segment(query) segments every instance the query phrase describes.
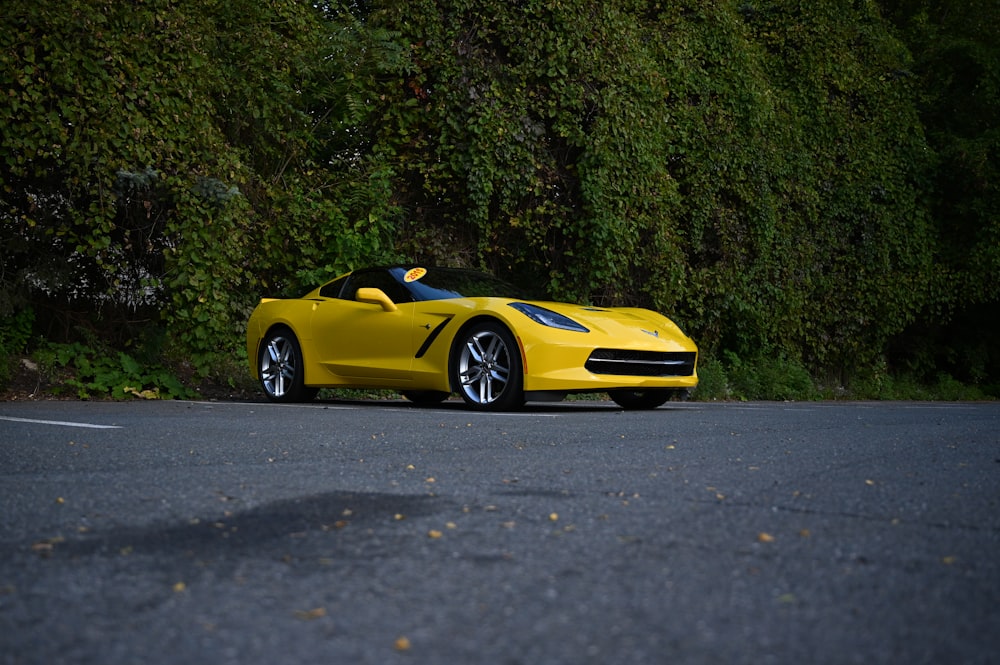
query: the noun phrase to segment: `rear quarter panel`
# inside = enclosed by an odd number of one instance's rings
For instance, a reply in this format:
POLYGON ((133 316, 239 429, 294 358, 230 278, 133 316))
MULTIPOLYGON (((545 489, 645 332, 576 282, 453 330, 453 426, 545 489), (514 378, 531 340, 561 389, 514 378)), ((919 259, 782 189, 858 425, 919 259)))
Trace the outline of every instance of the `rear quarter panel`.
POLYGON ((263 298, 248 318, 247 331, 247 353, 251 376, 258 379, 258 356, 261 343, 265 335, 276 326, 282 325, 292 330, 299 342, 308 363, 310 333, 308 328, 314 302, 310 300, 296 299, 273 299, 263 298))

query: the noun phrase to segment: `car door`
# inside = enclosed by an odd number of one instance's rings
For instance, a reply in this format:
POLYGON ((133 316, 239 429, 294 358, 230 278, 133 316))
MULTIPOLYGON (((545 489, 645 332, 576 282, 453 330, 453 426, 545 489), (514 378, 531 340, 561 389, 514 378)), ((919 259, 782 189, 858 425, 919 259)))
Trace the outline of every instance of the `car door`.
POLYGON ((310 326, 314 345, 322 365, 333 374, 344 377, 399 381, 409 380, 413 355, 412 336, 414 303, 409 302, 409 294, 393 277, 383 270, 361 272, 351 275, 339 298, 325 298, 316 302, 310 326), (387 311, 382 305, 356 301, 356 294, 360 288, 379 288, 397 305, 395 310, 387 311))

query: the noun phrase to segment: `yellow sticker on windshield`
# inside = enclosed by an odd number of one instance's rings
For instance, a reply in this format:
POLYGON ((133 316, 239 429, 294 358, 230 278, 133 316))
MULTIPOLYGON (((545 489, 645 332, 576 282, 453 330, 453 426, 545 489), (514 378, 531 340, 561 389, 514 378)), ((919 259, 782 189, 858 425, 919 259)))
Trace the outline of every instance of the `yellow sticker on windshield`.
POLYGON ((408 283, 416 281, 422 278, 427 272, 426 268, 418 267, 410 270, 406 273, 404 277, 404 281, 408 283))

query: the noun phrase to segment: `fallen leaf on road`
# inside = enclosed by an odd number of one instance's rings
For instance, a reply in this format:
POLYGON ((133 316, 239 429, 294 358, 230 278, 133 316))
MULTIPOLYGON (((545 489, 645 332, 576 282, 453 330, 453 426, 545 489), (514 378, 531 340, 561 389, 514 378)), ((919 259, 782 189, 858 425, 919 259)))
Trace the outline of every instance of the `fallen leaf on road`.
POLYGON ((55 545, 64 541, 64 537, 54 537, 48 539, 42 540, 35 543, 31 546, 32 551, 41 556, 49 557, 52 553, 55 545))
POLYGON ((775 538, 771 535, 765 532, 762 532, 758 534, 757 540, 762 543, 769 543, 774 542, 775 538))
POLYGON ((295 612, 295 617, 301 620, 313 620, 325 617, 327 613, 325 607, 318 607, 310 610, 300 610, 295 612))

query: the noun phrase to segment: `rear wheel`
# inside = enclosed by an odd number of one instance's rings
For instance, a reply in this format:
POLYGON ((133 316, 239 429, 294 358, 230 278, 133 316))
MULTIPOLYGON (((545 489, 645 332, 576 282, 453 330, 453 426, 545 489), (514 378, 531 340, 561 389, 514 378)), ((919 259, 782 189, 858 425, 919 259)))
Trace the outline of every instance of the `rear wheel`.
POLYGON ((451 371, 452 384, 468 405, 477 410, 492 411, 501 411, 524 406, 521 359, 515 339, 503 325, 488 320, 474 325, 461 333, 453 353, 451 371))
POLYGON ((654 409, 660 406, 670 399, 674 392, 674 389, 657 389, 637 390, 622 389, 608 392, 613 401, 626 410, 645 410, 654 409))
POLYGON ((277 329, 266 336, 260 348, 258 363, 260 382, 266 396, 270 401, 286 403, 309 401, 315 398, 318 390, 304 385, 304 364, 301 348, 294 334, 289 329, 277 329))

